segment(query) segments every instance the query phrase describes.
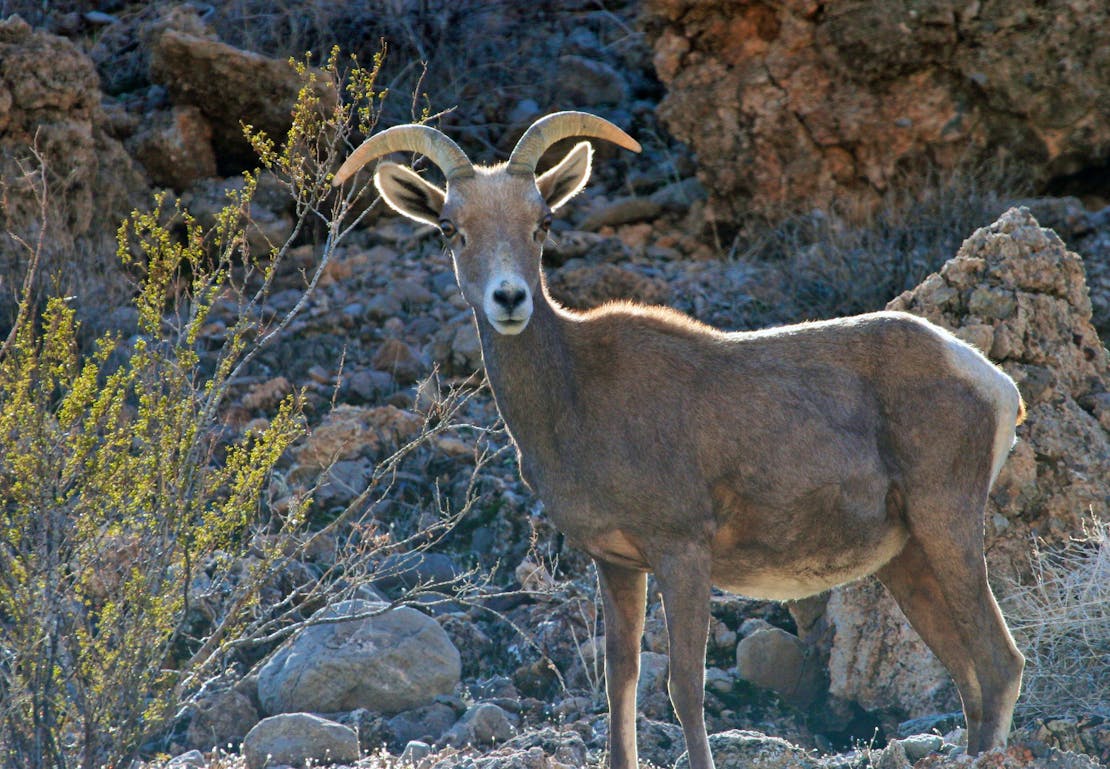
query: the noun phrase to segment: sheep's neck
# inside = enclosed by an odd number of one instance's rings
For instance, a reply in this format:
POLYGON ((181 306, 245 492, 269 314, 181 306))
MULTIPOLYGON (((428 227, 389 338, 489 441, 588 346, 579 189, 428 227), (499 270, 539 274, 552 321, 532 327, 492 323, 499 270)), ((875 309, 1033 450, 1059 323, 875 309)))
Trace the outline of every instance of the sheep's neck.
POLYGON ((575 413, 574 405, 576 386, 566 337, 569 321, 553 307, 545 290, 535 292, 533 313, 527 328, 519 334, 511 336, 499 334, 481 317, 478 322, 486 372, 500 412, 518 446, 526 456, 548 450, 557 451, 561 435, 569 429, 568 415, 575 413))

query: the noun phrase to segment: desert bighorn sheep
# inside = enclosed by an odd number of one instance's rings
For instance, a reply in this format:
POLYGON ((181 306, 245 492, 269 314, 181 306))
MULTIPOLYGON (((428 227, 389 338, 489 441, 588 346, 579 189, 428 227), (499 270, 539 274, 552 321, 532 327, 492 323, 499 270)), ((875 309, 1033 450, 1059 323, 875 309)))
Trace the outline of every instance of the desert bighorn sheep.
POLYGON ((957 682, 967 720, 969 753, 1005 744, 1024 665, 988 586, 983 547, 983 512, 989 490, 1007 455, 1025 409, 1013 381, 974 349, 938 327, 910 315, 884 312, 747 333, 724 333, 669 309, 614 302, 588 312, 571 312, 551 300, 540 268, 553 211, 582 189, 591 171, 592 146, 582 141, 547 173, 535 175, 544 150, 565 137, 599 137, 638 153, 641 145, 613 124, 586 113, 566 112, 542 117, 527 130, 504 165, 475 166, 452 140, 431 127, 403 124, 371 137, 353 152, 334 177, 337 186, 371 160, 397 151, 421 152, 445 173, 446 188, 435 186, 405 166, 381 162, 373 179, 383 198, 397 213, 439 227, 451 251, 460 288, 475 313, 487 375, 500 411, 519 450, 521 471, 560 531, 595 559, 604 600, 607 693, 610 710, 609 756, 613 769, 636 768, 636 693, 648 571, 656 573, 669 633, 670 696, 684 731, 692 769, 713 767, 703 720, 703 682, 711 584, 751 597, 785 600, 811 595, 875 573, 957 682))

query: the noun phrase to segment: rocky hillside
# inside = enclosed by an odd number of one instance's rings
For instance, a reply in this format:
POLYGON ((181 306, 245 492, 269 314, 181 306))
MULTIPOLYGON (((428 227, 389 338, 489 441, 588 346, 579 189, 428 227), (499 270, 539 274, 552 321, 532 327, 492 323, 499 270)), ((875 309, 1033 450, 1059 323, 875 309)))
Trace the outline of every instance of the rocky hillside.
MULTIPOLYGON (((533 118, 556 109, 587 108, 616 122, 644 142, 637 158, 599 146, 593 181, 556 222, 545 260, 552 292, 570 307, 589 307, 616 297, 672 305, 714 325, 736 330, 816 316, 842 295, 863 296, 859 252, 799 241, 797 257, 763 258, 756 242, 784 230, 746 231, 752 241, 714 239, 758 201, 786 210, 822 208, 820 233, 847 232, 836 210, 869 211, 891 186, 918 184, 918 169, 942 174, 967 157, 1009 152, 1026 160, 1036 194, 1063 188, 1083 197, 1007 200, 1002 189, 940 261, 922 256, 911 226, 885 234, 873 269, 909 264, 903 284, 864 310, 888 305, 941 323, 994 358, 1018 381, 1030 412, 988 508, 989 563, 1000 595, 1031 576, 1030 540, 1062 545, 1110 503, 1110 381, 1105 344, 1110 325, 1110 186, 1098 183, 1109 153, 1102 8, 1020 3, 958 12, 942 3, 878 13, 876 3, 789 3, 571 2, 554 11, 512 2, 400 3, 388 18, 360 6, 317 0, 296 13, 242 0, 214 5, 116 2, 30 3, 0 23, 0 227, 29 242, 48 232, 43 288, 70 293, 93 324, 134 332, 133 283, 115 256, 118 219, 162 190, 209 225, 252 161, 239 121, 282 134, 299 83, 284 57, 338 41, 369 59, 383 34, 394 46, 385 71, 396 92, 417 91, 386 102, 384 125, 406 120, 425 98, 444 130, 480 161, 500 160, 533 118), (35 178, 34 147, 46 163, 47 200, 35 178), (412 61, 428 61, 428 76, 416 87, 412 61)), ((522 483, 508 451, 478 466, 475 433, 459 429, 424 446, 381 517, 401 530, 422 529, 434 494, 457 500, 475 488, 480 499, 468 517, 417 563, 403 563, 348 603, 313 608, 322 623, 285 642, 243 653, 223 676, 187 693, 177 721, 146 753, 153 765, 215 768, 330 760, 346 765, 552 769, 600 765, 606 736, 599 600, 588 560, 562 542, 522 483), (335 623, 337 611, 368 613, 423 580, 448 580, 473 567, 490 574, 495 591, 525 591, 474 604, 453 600, 335 623)), ((1109 712, 1021 712, 1013 747, 971 762, 958 756, 962 721, 951 683, 881 590, 865 582, 788 607, 715 594, 707 664, 707 717, 720 767, 1088 767, 1110 760, 1109 712)), ((237 382, 225 429, 241 434, 269 421, 284 394, 303 388, 312 432, 279 466, 268 504, 278 505, 324 474, 313 512, 323 521, 357 496, 380 461, 419 433, 436 392, 482 369, 476 332, 437 234, 375 209, 332 260, 296 323, 237 382)), ((639 692, 641 755, 655 766, 682 765, 682 737, 666 697, 666 636, 659 601, 649 605, 639 692)), ((290 233, 295 211, 275 180, 262 177, 248 234, 262 250, 290 233)), ((321 252, 310 234, 297 242, 266 310, 278 315, 295 304, 321 252)), ((0 237, 0 329, 11 323, 13 290, 27 269, 27 250, 14 238, 0 237)), ((339 552, 332 540, 294 564, 270 598, 282 601, 304 576, 329 572, 339 552)), ((463 421, 496 428, 497 413, 487 392, 471 386, 463 421)), ((198 345, 218 349, 237 307, 217 304, 198 345)), ((495 450, 508 442, 497 430, 482 438, 495 450)))
POLYGON ((1007 164, 1042 188, 1090 192, 1105 197, 1110 155, 1110 94, 1106 92, 1110 36, 1106 5, 1097 2, 993 3, 849 1, 840 3, 677 0, 648 0, 643 13, 657 72, 669 91, 658 108, 665 127, 712 163, 702 163, 698 174, 711 193, 711 216, 734 223, 752 210, 771 215, 834 205, 849 213, 874 210, 887 190, 971 163, 1007 164))

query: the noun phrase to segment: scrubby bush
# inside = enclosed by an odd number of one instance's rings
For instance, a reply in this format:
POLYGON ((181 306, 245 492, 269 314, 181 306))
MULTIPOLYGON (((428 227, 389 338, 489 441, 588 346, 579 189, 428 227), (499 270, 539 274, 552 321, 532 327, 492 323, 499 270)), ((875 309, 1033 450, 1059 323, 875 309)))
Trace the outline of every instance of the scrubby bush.
POLYGON ((19 317, 0 350, 0 742, 6 767, 125 766, 151 736, 163 729, 184 697, 228 664, 229 656, 246 645, 272 644, 302 625, 316 607, 371 580, 376 555, 430 545, 436 530, 402 542, 376 531, 367 513, 387 495, 401 459, 453 420, 459 402, 445 399, 418 437, 379 464, 364 490, 345 510, 322 523, 310 519, 311 492, 290 496, 280 507, 268 505, 267 492, 280 458, 306 431, 299 393, 289 394, 260 428, 240 433, 223 423, 233 384, 261 350, 300 313, 338 244, 365 212, 366 188, 336 196, 330 186, 330 171, 348 151, 353 135, 372 131, 383 94, 374 89, 378 68, 344 70, 335 52, 321 71, 298 64, 304 83, 285 142, 247 130, 266 168, 286 186, 295 203, 298 220, 287 240, 263 254, 253 253, 245 233, 258 174, 248 173, 210 229, 158 198, 152 212, 135 212, 119 228, 119 255, 139 277, 135 301, 138 323, 133 334, 106 333, 85 353, 80 346, 79 324, 63 296, 35 305, 28 284, 19 317), (282 317, 263 311, 280 263, 309 226, 323 235, 320 258, 299 302, 282 317), (320 573, 305 574, 273 604, 268 588, 323 535, 338 541, 339 557, 320 573), (235 309, 218 350, 205 349, 202 332, 214 307, 235 309), (346 94, 346 99, 322 98, 328 89, 346 94))
POLYGON ((1014 585, 1003 606, 1009 624, 1027 660, 1019 709, 1023 715, 1052 717, 1069 716, 1110 718, 1110 522, 1095 519, 1088 524, 1084 533, 1059 550, 1035 549, 1031 559, 1032 577, 1027 584, 1014 585))
POLYGON ((843 316, 882 309, 890 299, 914 287, 956 253, 967 234, 995 220, 1008 206, 1008 202, 1027 191, 1020 174, 1005 167, 966 166, 945 176, 929 176, 924 183, 892 185, 880 207, 862 223, 852 224, 852 216, 839 217, 837 210, 816 211, 771 224, 757 217, 745 224, 732 249, 734 257, 743 262, 774 264, 784 281, 756 322, 763 323, 843 316))

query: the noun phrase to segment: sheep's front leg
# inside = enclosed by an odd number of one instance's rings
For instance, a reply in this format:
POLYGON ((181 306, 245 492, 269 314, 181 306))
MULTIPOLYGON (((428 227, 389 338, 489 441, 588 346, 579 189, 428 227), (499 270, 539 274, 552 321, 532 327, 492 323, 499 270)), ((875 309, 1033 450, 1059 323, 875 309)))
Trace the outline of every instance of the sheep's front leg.
POLYGON ((605 669, 610 718, 608 742, 611 769, 638 769, 636 737, 636 690, 639 673, 640 644, 644 626, 646 598, 646 573, 606 563, 598 559, 596 563, 602 595, 605 626, 606 652, 605 669))
POLYGON ((669 693, 676 714, 683 728, 691 769, 714 769, 704 722, 704 687, 705 659, 709 620, 710 574, 710 557, 708 549, 690 545, 661 559, 655 572, 662 597, 669 638, 669 693))

